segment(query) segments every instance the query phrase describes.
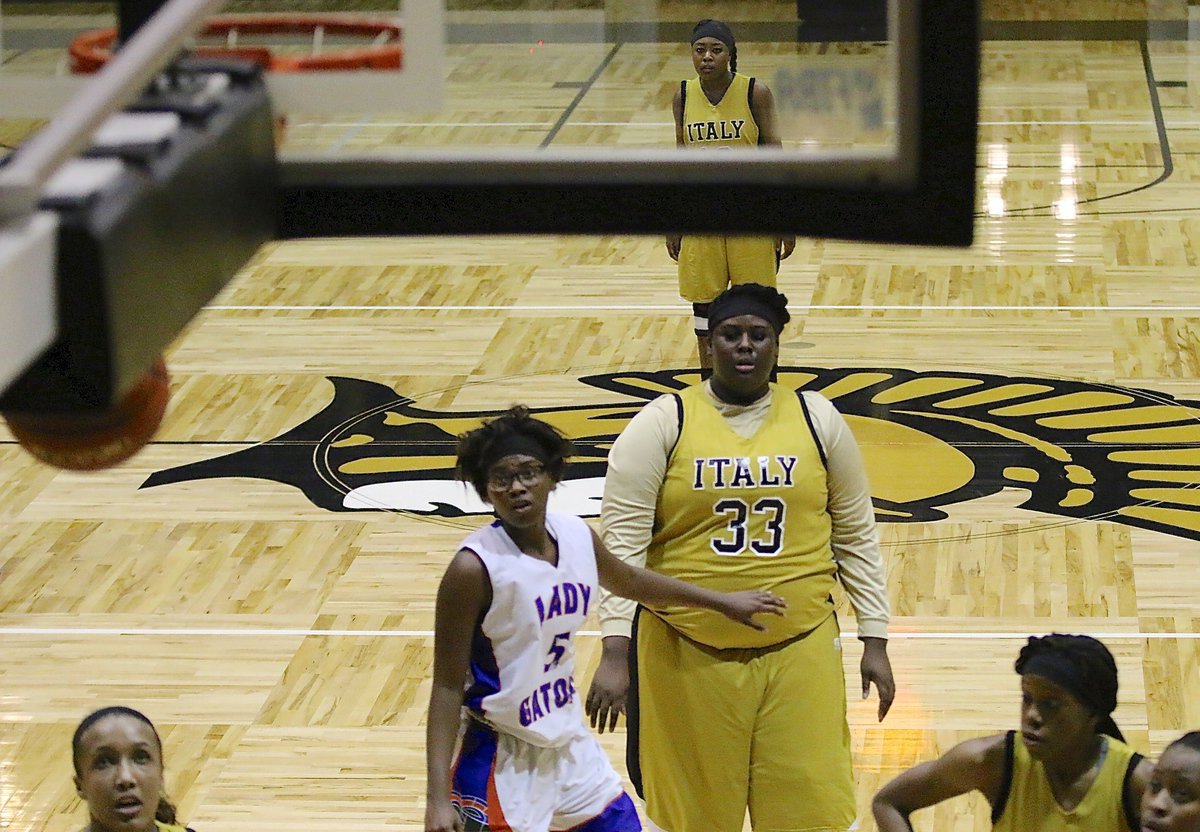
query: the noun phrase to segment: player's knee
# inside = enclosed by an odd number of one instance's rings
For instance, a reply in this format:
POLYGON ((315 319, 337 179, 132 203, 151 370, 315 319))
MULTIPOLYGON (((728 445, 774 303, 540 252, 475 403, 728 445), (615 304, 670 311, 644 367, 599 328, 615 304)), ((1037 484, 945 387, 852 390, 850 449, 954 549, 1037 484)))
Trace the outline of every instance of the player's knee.
POLYGON ((695 334, 699 337, 709 337, 708 319, 710 303, 693 303, 693 325, 695 334))

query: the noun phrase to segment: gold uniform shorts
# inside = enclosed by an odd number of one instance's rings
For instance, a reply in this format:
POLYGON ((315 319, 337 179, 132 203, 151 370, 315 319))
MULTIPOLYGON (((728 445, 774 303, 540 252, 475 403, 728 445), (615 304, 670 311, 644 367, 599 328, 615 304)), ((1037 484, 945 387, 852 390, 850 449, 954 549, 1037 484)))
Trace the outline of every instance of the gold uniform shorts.
POLYGON ((634 684, 631 688, 628 760, 631 777, 646 802, 646 815, 666 832, 741 832, 748 807, 755 832, 844 832, 854 826, 857 813, 846 709, 846 696, 837 618, 832 615, 810 632, 765 648, 718 650, 686 639, 650 612, 643 609, 636 618, 634 684))
POLYGON ((766 237, 683 236, 678 261, 679 291, 682 298, 693 303, 706 303, 713 300, 730 285, 753 283, 775 286, 778 267, 778 259, 775 238, 766 237))

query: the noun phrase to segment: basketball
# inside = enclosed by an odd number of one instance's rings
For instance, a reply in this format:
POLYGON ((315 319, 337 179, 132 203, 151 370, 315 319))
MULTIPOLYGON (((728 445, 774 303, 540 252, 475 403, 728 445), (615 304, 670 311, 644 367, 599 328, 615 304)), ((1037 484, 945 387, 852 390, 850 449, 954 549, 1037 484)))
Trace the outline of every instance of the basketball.
POLYGON ((159 427, 168 401, 169 379, 165 363, 160 356, 118 403, 108 410, 91 413, 6 413, 4 418, 19 444, 38 460, 61 469, 82 471, 108 468, 129 459, 148 443, 159 427))

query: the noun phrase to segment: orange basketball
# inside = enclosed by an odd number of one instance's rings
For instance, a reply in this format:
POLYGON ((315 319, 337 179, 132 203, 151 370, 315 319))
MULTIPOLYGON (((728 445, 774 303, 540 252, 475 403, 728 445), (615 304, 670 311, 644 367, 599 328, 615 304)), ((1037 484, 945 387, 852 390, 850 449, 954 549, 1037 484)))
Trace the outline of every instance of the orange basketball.
POLYGON ((125 461, 146 445, 154 435, 162 420, 168 399, 169 381, 165 361, 160 357, 115 406, 105 411, 81 414, 65 414, 9 413, 4 415, 9 427, 20 445, 40 461, 58 468, 83 471, 103 469, 125 461))

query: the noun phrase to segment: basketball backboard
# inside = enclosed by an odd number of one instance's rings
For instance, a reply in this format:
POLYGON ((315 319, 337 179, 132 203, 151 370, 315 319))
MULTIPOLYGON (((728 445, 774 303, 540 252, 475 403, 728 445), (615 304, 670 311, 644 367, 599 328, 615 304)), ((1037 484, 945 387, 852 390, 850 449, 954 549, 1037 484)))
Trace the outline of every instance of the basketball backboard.
MULTIPOLYGON (((274 73, 268 78, 275 106, 290 117, 284 153, 282 231, 285 235, 522 232, 790 231, 804 235, 935 244, 969 243, 974 202, 978 40, 977 3, 948 0, 850 0, 831 18, 815 3, 772 0, 721 7, 738 40, 740 71, 768 85, 774 94, 783 146, 729 151, 676 151, 670 98, 682 79, 694 76, 687 40, 695 21, 711 13, 711 3, 650 0, 512 0, 502 3, 446 0, 234 0, 221 14, 402 21, 404 58, 399 71, 274 73), (716 187, 723 196, 695 208, 716 187)), ((11 114, 56 103, 56 88, 70 86, 68 46, 84 33, 115 24, 114 5, 45 4, 34 0, 0 0, 0 108, 11 114)), ((277 39, 280 52, 340 48, 332 34, 318 42, 306 33, 277 39)))
POLYGON ((587 3, 571 24, 542 25, 533 4, 505 4, 487 28, 456 24, 456 12, 447 13, 447 102, 438 118, 365 127, 334 154, 293 144, 281 170, 281 233, 285 236, 499 232, 640 233, 686 232, 775 233, 909 243, 967 245, 973 226, 977 105, 978 21, 976 4, 937 0, 845 4, 884 11, 883 41, 828 41, 826 32, 808 29, 791 3, 744 3, 749 19, 728 21, 738 34, 739 70, 771 85, 778 105, 783 146, 722 150, 677 149, 669 102, 681 79, 693 75, 687 36, 708 7, 701 3, 587 3))
MULTIPOLYGON (((283 69, 272 57, 268 82, 273 109, 289 119, 280 154, 273 225, 280 237, 508 233, 758 233, 944 245, 969 245, 973 229, 978 69, 978 8, 960 0, 852 0, 842 4, 839 25, 827 27, 801 4, 770 0, 721 7, 737 38, 738 72, 772 89, 781 145, 707 150, 676 147, 671 101, 682 80, 694 76, 688 35, 712 4, 679 0, 452 0, 360 0, 352 5, 333 0, 237 0, 183 44, 190 48, 240 51, 260 47, 272 56, 329 55, 379 47, 381 38, 399 37, 397 65, 361 70, 330 63, 321 71, 283 69), (261 24, 263 17, 295 23, 295 31, 261 24)), ((0 108, 7 117, 49 115, 84 79, 71 71, 81 46, 96 50, 127 6, 0 0, 0 108)), ((217 12, 218 0, 194 0, 205 15, 217 12)), ((13 146, 24 139, 19 122, 5 133, 13 146)))

